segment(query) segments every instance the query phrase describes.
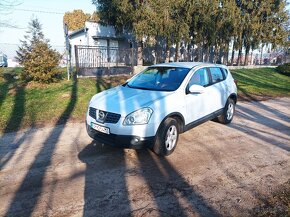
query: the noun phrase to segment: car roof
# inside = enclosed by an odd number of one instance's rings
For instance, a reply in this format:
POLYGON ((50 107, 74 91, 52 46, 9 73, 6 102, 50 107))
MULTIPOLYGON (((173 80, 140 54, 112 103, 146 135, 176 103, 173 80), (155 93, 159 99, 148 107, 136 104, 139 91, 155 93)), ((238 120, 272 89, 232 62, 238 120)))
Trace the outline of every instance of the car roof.
POLYGON ((163 63, 150 66, 151 67, 178 67, 191 69, 197 66, 214 66, 225 67, 225 66, 221 64, 217 64, 201 62, 172 62, 170 63, 163 63))

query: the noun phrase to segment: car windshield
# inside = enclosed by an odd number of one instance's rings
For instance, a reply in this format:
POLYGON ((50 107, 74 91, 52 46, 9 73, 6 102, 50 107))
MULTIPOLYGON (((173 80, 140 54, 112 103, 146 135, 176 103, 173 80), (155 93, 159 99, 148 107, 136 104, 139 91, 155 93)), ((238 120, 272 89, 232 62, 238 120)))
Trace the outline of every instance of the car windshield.
POLYGON ((127 84, 128 87, 132 88, 149 90, 162 91, 174 91, 179 87, 186 76, 190 70, 190 69, 186 68, 174 67, 151 67, 146 70, 142 72, 135 77, 130 80, 127 84))

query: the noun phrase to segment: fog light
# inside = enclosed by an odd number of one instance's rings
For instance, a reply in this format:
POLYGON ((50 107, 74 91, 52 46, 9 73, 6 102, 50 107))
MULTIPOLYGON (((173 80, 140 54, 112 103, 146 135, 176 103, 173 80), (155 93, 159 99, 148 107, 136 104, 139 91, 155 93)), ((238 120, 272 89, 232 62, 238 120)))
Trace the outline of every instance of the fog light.
POLYGON ((137 137, 135 137, 135 138, 131 140, 131 144, 134 145, 138 144, 140 141, 141 140, 137 137))

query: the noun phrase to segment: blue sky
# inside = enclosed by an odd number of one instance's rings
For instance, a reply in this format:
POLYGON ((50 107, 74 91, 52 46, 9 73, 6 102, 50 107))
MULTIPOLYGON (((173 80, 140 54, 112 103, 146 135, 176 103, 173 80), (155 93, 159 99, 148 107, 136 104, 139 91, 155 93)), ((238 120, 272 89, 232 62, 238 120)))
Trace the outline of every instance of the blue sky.
POLYGON ((11 58, 15 55, 15 51, 17 48, 17 44, 19 44, 19 41, 23 39, 27 29, 28 24, 31 18, 37 17, 42 25, 43 31, 46 38, 50 40, 50 44, 56 49, 63 52, 64 41, 63 24, 62 22, 64 13, 76 9, 82 9, 86 13, 91 13, 95 10, 95 6, 91 4, 91 0, 46 0, 17 0, 20 4, 7 12, 1 11, 0 16, 0 21, 2 22, 8 20, 10 24, 11 24, 16 26, 20 28, 10 28, 0 27, 0 52, 1 50, 5 53, 11 58), (50 13, 43 13, 48 12, 50 13))

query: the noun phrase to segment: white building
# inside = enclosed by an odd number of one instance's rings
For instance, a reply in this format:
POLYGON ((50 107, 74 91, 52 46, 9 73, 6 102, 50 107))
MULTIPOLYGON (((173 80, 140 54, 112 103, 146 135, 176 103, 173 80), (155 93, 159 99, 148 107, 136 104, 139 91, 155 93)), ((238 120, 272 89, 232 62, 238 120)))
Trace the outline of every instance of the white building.
MULTIPOLYGON (((75 49, 75 45, 87 47, 85 46, 94 46, 98 47, 100 52, 95 58, 102 62, 108 62, 113 63, 117 61, 117 50, 124 49, 130 49, 130 42, 133 40, 127 35, 121 34, 117 34, 113 26, 104 26, 98 23, 94 22, 89 22, 87 21, 84 28, 68 33, 69 40, 71 47, 72 61, 74 65, 75 49)), ((85 51, 88 52, 88 49, 85 51)))

